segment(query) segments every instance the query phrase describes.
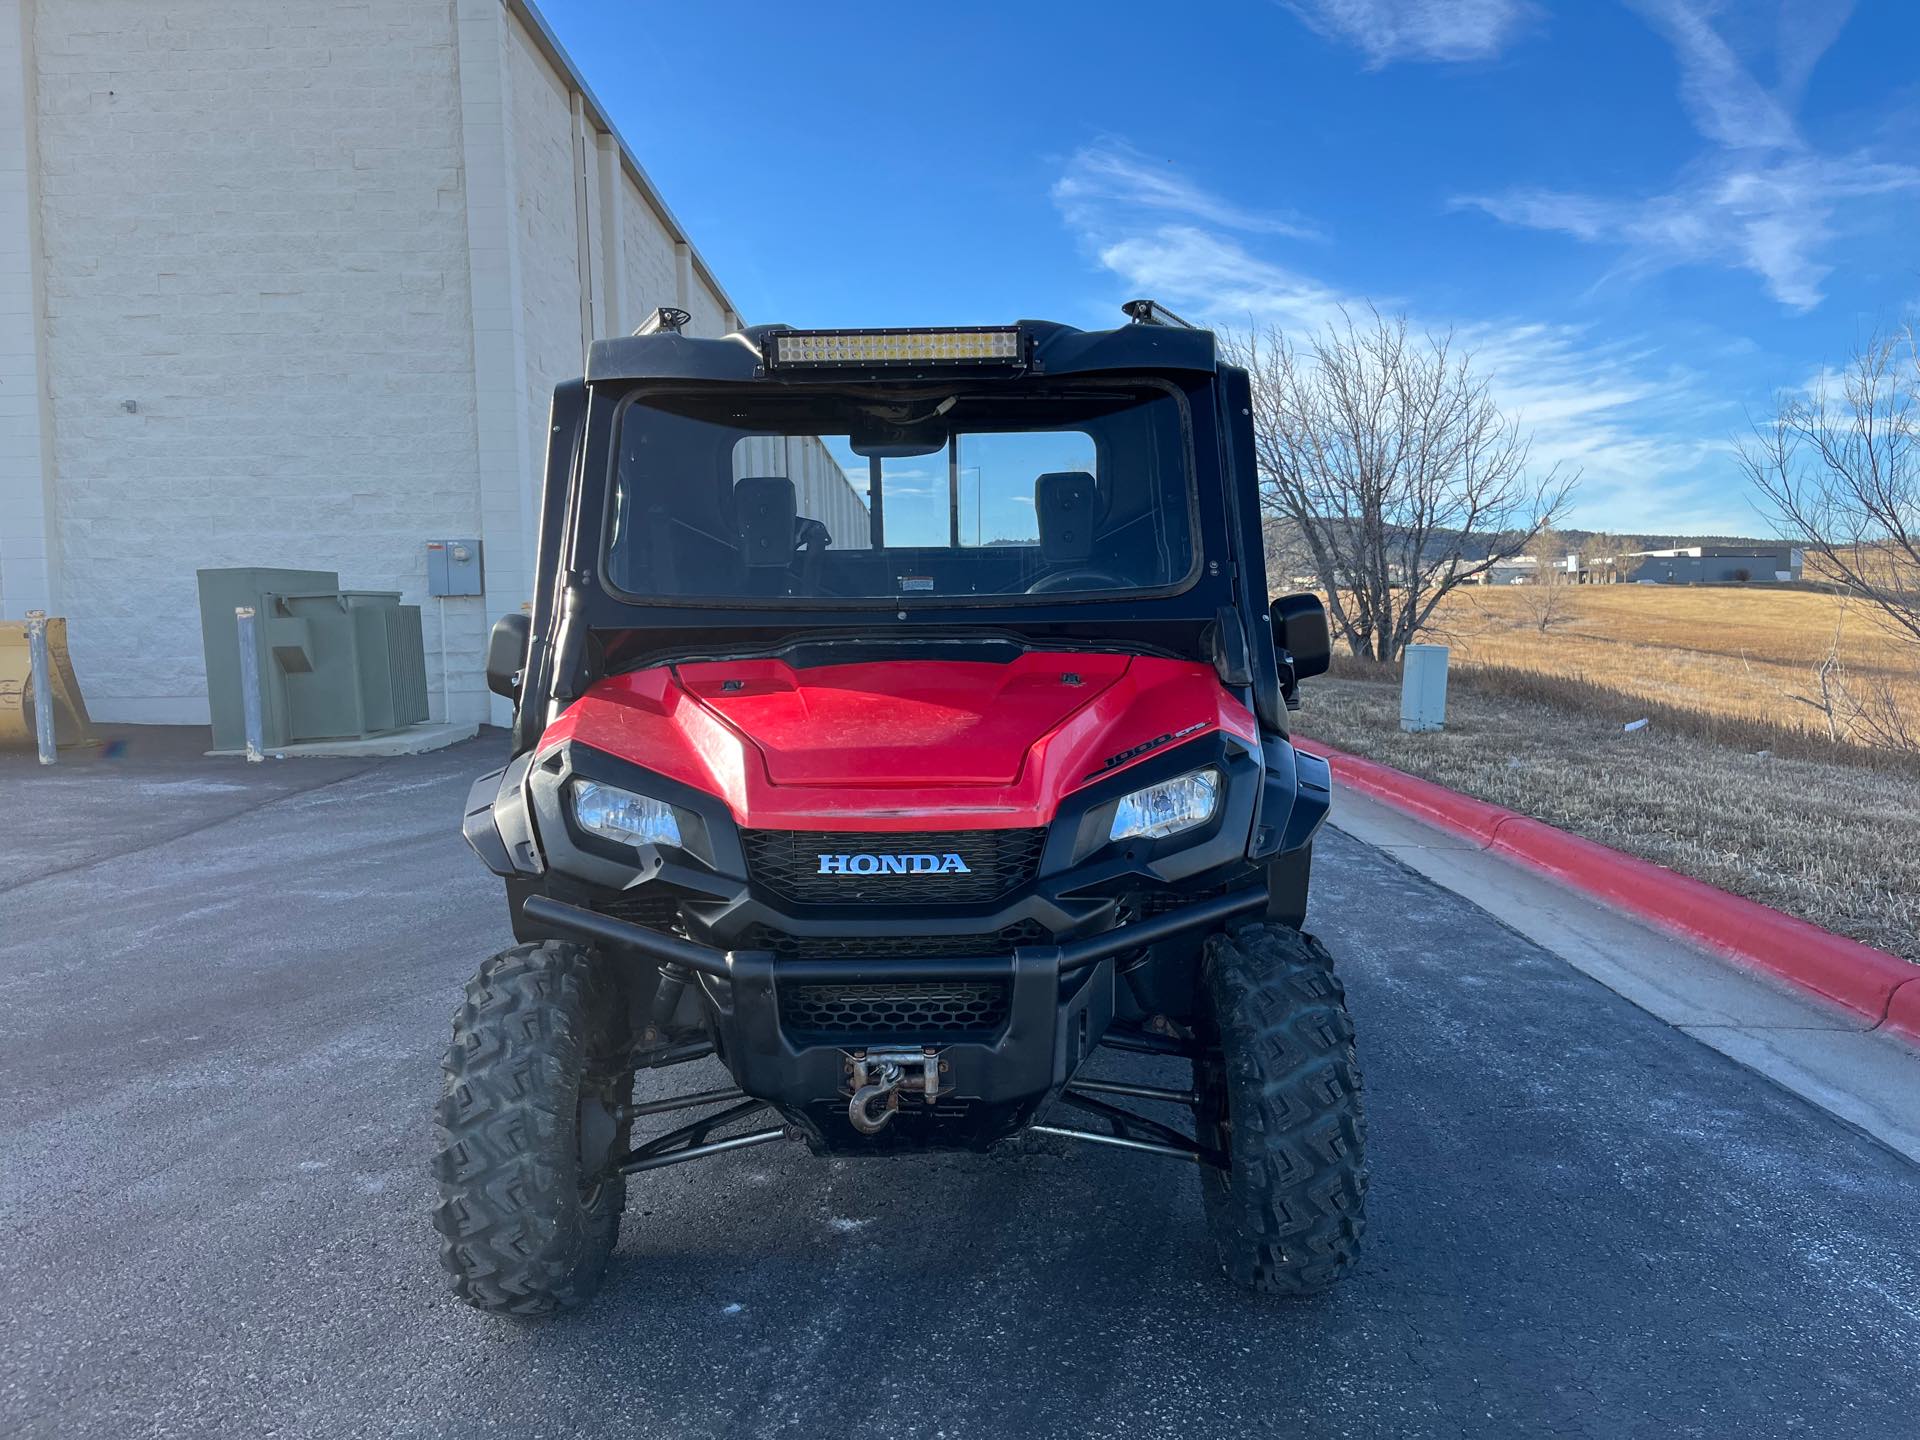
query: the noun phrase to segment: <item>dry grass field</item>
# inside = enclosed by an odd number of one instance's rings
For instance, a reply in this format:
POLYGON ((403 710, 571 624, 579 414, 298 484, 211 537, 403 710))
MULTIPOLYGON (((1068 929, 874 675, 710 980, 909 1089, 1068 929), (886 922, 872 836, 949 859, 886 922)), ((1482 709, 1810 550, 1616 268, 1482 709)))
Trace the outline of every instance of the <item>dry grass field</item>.
POLYGON ((1914 713, 1920 714, 1920 648, 1892 637, 1865 607, 1827 594, 1762 587, 1621 586, 1562 586, 1547 598, 1535 587, 1471 587, 1457 591, 1437 610, 1430 639, 1451 645, 1456 665, 1520 671, 1583 684, 1610 695, 1648 702, 1675 721, 1677 711, 1695 717, 1694 732, 1711 734, 1713 720, 1731 722, 1736 744, 1767 730, 1798 731, 1825 743, 1828 727, 1821 711, 1807 702, 1820 697, 1819 666, 1836 645, 1847 679, 1855 688, 1885 687, 1914 713), (1545 630, 1538 621, 1546 604, 1559 612, 1545 630))

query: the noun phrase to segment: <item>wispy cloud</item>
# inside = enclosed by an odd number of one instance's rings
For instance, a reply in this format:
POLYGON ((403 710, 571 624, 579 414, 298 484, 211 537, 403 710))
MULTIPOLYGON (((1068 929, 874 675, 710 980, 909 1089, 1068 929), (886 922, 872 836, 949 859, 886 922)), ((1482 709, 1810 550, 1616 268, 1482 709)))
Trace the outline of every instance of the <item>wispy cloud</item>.
POLYGON ((1773 299, 1794 310, 1809 311, 1823 300, 1823 283, 1834 267, 1821 258, 1835 236, 1839 209, 1849 201, 1920 190, 1920 169, 1859 154, 1829 158, 1803 152, 1763 164, 1707 164, 1675 191, 1647 198, 1621 199, 1547 189, 1515 189, 1492 195, 1459 197, 1456 204, 1480 209, 1507 223, 1565 233, 1587 242, 1617 244, 1623 248, 1622 273, 1643 274, 1688 263, 1721 263, 1759 275, 1773 299))
MULTIPOLYGON (((1579 466, 1584 473, 1580 513, 1596 525, 1666 531, 1737 529, 1741 521, 1701 471, 1721 445, 1705 435, 1725 433, 1739 417, 1716 408, 1693 377, 1660 361, 1648 348, 1595 342, 1582 327, 1511 319, 1414 315, 1414 323, 1452 330, 1493 386, 1499 405, 1532 432, 1536 461, 1579 466)), ((1136 293, 1150 294, 1192 317, 1222 327, 1271 324, 1302 335, 1366 310, 1368 299, 1250 250, 1244 239, 1193 219, 1170 224, 1152 208, 1111 200, 1085 205, 1056 186, 1055 197, 1064 218, 1097 263, 1136 293)), ((1385 309, 1407 308, 1393 296, 1372 297, 1385 309)), ((1220 197, 1204 197, 1229 214, 1235 207, 1220 197)))
POLYGON ((1878 197, 1920 190, 1920 167, 1877 158, 1867 150, 1823 155, 1807 144, 1792 115, 1814 67, 1842 29, 1851 5, 1844 0, 1785 0, 1772 43, 1778 82, 1770 91, 1715 27, 1713 8, 1687 0, 1628 0, 1673 49, 1680 71, 1679 95, 1697 131, 1715 147, 1690 165, 1673 188, 1651 196, 1623 197, 1531 187, 1457 197, 1456 204, 1484 211, 1506 223, 1567 234, 1586 242, 1620 247, 1622 274, 1644 274, 1685 264, 1720 264, 1753 272, 1779 304, 1803 313, 1819 305, 1832 265, 1822 258, 1842 228, 1841 211, 1878 197))
POLYGON ((1232 230, 1313 239, 1322 238, 1312 226, 1293 214, 1250 209, 1232 204, 1181 175, 1169 162, 1148 156, 1123 140, 1112 139, 1078 150, 1052 188, 1053 201, 1073 221, 1088 221, 1107 207, 1118 206, 1181 217, 1232 230))
POLYGON ((1315 328, 1335 320, 1352 298, 1290 269, 1253 256, 1235 239, 1191 225, 1162 225, 1127 234, 1112 226, 1090 235, 1101 267, 1128 280, 1133 292, 1204 305, 1206 316, 1254 317, 1291 328, 1315 328))
MULTIPOLYGON (((1787 108, 1763 88, 1709 21, 1713 7, 1686 0, 1628 0, 1629 7, 1637 11, 1672 47, 1681 70, 1680 96, 1700 134, 1717 144, 1734 150, 1795 147, 1801 142, 1787 108)), ((1807 74, 1819 56, 1806 57, 1807 74)))
POLYGON ((1486 59, 1500 54, 1532 19, 1536 9, 1524 0, 1281 0, 1303 22, 1324 37, 1353 45, 1365 54, 1369 68, 1378 69, 1400 60, 1459 62, 1486 59))

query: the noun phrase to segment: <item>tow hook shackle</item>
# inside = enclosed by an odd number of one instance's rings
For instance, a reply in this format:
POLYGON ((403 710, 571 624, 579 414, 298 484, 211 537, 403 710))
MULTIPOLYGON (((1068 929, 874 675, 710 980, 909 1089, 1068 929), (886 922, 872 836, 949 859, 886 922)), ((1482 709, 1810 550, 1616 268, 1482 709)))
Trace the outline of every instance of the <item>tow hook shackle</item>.
POLYGON ((900 1068, 892 1062, 886 1062, 878 1067, 877 1073, 864 1084, 857 1087, 849 1103, 849 1118, 856 1130, 869 1135, 880 1133, 897 1111, 898 1098, 895 1093, 903 1076, 900 1068), (885 1106, 876 1114, 871 1107, 884 1100, 885 1106))
POLYGON ((899 1109, 899 1089, 916 1069, 927 1102, 932 1105, 938 1098, 940 1062, 936 1048, 879 1050, 851 1053, 847 1060, 853 1091, 848 1107, 849 1122, 860 1134, 875 1135, 885 1128, 899 1109))

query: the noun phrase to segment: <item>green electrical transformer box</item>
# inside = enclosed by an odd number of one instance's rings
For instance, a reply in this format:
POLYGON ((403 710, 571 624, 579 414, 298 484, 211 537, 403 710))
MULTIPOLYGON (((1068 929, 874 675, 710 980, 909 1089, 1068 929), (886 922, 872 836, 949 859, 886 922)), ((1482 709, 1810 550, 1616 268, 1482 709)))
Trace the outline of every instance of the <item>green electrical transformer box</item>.
POLYGON ((358 738, 400 730, 429 718, 420 607, 400 604, 400 592, 342 590, 335 572, 246 568, 198 570, 202 630, 214 750, 242 750, 245 737, 237 608, 248 607, 255 612, 254 639, 260 685, 264 744, 268 749, 309 741, 358 738))

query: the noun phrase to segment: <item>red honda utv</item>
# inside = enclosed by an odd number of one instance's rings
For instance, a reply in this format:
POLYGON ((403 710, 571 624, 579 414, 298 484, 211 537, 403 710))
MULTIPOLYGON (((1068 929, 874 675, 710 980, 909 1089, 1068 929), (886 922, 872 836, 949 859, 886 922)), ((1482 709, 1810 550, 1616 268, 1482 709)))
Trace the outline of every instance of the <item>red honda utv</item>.
POLYGON ((438 1117, 441 1256, 461 1297, 485 1309, 530 1315, 577 1303, 594 1290, 616 1240, 631 1175, 788 1138, 821 1155, 883 1156, 931 1148, 983 1150, 1028 1130, 1196 1164, 1207 1224, 1227 1274, 1256 1289, 1299 1294, 1329 1285, 1353 1264, 1365 1217, 1364 1119, 1352 1028, 1330 956, 1302 927, 1312 841, 1329 808, 1329 767, 1288 740, 1299 681, 1328 666, 1326 616, 1312 595, 1269 601, 1246 373, 1219 361, 1213 336, 1135 301, 1130 325, 1102 332, 1038 322, 970 329, 819 331, 765 325, 714 340, 687 338, 679 311, 591 349, 586 376, 554 394, 532 611, 500 621, 489 643, 488 684, 514 702, 511 762, 472 788, 463 833, 505 885, 516 945, 482 963, 455 1018, 438 1117), (716 1057, 732 1084, 635 1100, 635 1073, 716 1057))

